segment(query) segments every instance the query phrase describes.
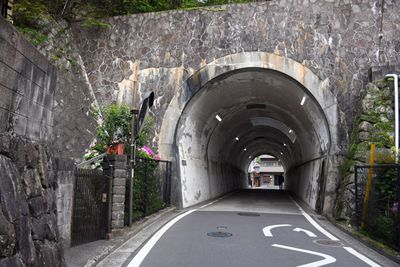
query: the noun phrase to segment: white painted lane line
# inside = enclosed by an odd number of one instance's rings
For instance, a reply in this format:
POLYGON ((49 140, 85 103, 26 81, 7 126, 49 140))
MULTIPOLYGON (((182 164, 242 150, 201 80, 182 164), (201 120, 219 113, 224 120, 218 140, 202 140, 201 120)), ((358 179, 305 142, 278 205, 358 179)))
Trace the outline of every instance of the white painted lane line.
POLYGON ((355 250, 353 248, 349 247, 342 247, 350 253, 352 254, 370 266, 375 267, 380 267, 382 266, 378 264, 368 258, 355 250))
POLYGON ((272 232, 271 234, 271 229, 281 227, 287 227, 292 225, 288 224, 281 224, 279 225, 271 225, 263 228, 263 232, 266 237, 273 237, 272 232))
POLYGON ((162 236, 165 232, 177 222, 184 217, 197 210, 198 209, 194 209, 186 212, 176 217, 161 228, 157 233, 153 235, 149 241, 144 245, 131 261, 128 265, 128 267, 139 267, 142 262, 147 255, 156 243, 162 236))
POLYGON ((308 230, 307 230, 300 228, 297 228, 293 229, 293 231, 298 232, 303 232, 309 236, 310 237, 317 237, 314 233, 308 230))
POLYGON ((307 214, 293 198, 289 195, 289 198, 294 202, 297 207, 301 212, 301 213, 315 228, 331 240, 335 241, 339 241, 339 239, 334 236, 327 231, 318 224, 311 216, 307 214))
POLYGON ((333 257, 329 255, 313 251, 301 249, 293 247, 276 244, 274 244, 271 246, 286 249, 309 254, 316 255, 321 257, 325 259, 318 261, 302 265, 296 266, 299 267, 317 267, 327 265, 331 263, 336 262, 336 259, 333 257))
POLYGON ((198 208, 198 209, 202 209, 207 207, 225 198, 226 198, 231 195, 237 192, 233 192, 231 193, 230 193, 217 199, 213 201, 198 208))

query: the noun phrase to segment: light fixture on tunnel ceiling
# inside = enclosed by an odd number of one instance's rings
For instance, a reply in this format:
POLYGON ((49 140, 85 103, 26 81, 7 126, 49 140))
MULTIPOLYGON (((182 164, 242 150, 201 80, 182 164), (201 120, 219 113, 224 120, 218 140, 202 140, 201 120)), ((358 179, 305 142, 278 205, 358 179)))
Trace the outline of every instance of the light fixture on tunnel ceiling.
POLYGON ((223 120, 221 118, 218 114, 214 117, 220 122, 223 120))
POLYGON ((244 151, 247 151, 247 148, 244 148, 244 151))
POLYGON ((285 143, 282 144, 286 147, 288 145, 285 143))
POLYGON ((234 138, 237 140, 235 141, 239 141, 239 137, 234 138))
POLYGON ((280 131, 287 136, 292 143, 294 143, 296 139, 296 134, 286 125, 282 122, 278 120, 272 119, 274 118, 264 117, 254 117, 249 119, 251 123, 254 127, 265 126, 274 128, 280 131))
POLYGON ((300 106, 303 106, 305 102, 306 98, 306 96, 303 96, 303 97, 300 104, 302 105, 300 106))
POLYGON ((283 155, 283 152, 280 152, 281 155, 283 155))

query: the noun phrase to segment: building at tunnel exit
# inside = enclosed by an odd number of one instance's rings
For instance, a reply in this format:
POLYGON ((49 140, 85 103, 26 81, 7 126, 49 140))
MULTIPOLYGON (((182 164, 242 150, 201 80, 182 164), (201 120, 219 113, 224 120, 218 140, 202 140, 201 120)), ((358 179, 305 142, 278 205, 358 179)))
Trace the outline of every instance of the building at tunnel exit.
MULTIPOLYGON (((348 150, 355 114, 360 95, 371 76, 369 70, 373 67, 398 65, 400 60, 399 47, 400 19, 394 1, 372 1, 361 3, 354 1, 289 1, 279 0, 255 3, 228 5, 216 10, 181 10, 109 18, 110 29, 89 29, 75 25, 73 38, 81 63, 85 85, 81 89, 87 97, 80 100, 81 105, 119 103, 132 103, 132 88, 136 87, 141 98, 148 91, 155 91, 155 105, 152 111, 156 125, 152 144, 162 158, 173 162, 173 200, 178 206, 187 207, 247 186, 247 167, 254 157, 268 153, 281 161, 285 170, 285 187, 315 210, 332 215, 340 181, 339 167, 348 150)), ((76 123, 75 132, 65 133, 56 129, 58 152, 66 157, 80 158, 83 153, 80 149, 62 150, 64 144, 74 147, 69 142, 82 132, 94 132, 93 125, 76 123)), ((57 96, 59 102, 73 103, 73 96, 63 92, 57 96)), ((61 124, 66 114, 55 108, 55 120, 61 124)), ((82 141, 88 144, 94 140, 92 136, 82 141)), ((79 118, 85 119, 88 114, 82 113, 79 118)))

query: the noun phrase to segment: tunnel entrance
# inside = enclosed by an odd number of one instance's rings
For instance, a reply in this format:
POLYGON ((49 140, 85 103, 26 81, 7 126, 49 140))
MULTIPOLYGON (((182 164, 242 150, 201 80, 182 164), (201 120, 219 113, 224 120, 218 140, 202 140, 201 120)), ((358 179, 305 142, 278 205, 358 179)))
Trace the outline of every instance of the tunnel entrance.
POLYGON ((329 156, 332 152, 332 146, 336 141, 336 101, 327 88, 326 81, 322 81, 309 70, 299 63, 274 55, 262 53, 254 53, 250 55, 240 54, 217 60, 192 75, 187 81, 179 97, 182 108, 175 132, 174 141, 180 181, 182 206, 187 207, 248 186, 248 166, 255 156, 266 154, 276 157, 281 163, 285 171, 285 189, 292 191, 312 208, 320 207, 324 203, 323 194, 326 182, 330 178, 325 175, 329 166, 329 156))
POLYGON ((280 159, 268 154, 264 154, 256 156, 251 155, 248 157, 252 160, 247 168, 248 184, 247 188, 258 189, 279 190, 284 188, 284 179, 282 179, 281 187, 279 182, 280 180, 280 176, 284 177, 284 173, 285 171, 281 162, 280 159))

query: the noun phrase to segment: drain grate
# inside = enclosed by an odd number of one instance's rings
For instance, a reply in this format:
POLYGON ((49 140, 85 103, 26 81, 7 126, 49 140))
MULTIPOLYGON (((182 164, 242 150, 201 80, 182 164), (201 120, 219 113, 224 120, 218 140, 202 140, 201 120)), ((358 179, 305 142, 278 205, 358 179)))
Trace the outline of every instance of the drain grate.
POLYGON ((252 217, 260 216, 260 215, 259 213, 245 212, 241 212, 237 214, 240 216, 254 216, 252 217))
POLYGON ((208 236, 213 237, 225 238, 233 236, 232 235, 232 233, 226 232, 216 231, 218 232, 211 232, 207 233, 208 236))
POLYGON ((313 242, 320 245, 324 246, 335 247, 340 247, 344 245, 339 241, 327 240, 314 240, 313 242))

